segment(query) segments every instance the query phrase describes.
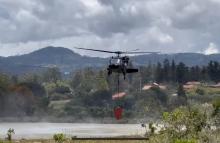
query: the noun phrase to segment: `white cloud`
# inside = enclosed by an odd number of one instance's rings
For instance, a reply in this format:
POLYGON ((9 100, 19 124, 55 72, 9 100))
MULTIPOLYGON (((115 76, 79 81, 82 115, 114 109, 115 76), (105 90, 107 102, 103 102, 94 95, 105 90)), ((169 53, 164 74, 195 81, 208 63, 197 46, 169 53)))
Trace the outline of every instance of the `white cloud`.
POLYGON ((216 54, 220 52, 219 51, 216 45, 217 44, 215 44, 211 42, 211 44, 210 42, 208 47, 204 52, 204 54, 208 55, 212 54, 216 54))
POLYGON ((98 14, 106 12, 107 8, 107 7, 104 6, 99 3, 98 0, 90 0, 84 1, 86 0, 80 0, 86 7, 87 9, 86 16, 94 16, 98 14))
MULTIPOLYGON (((220 40, 217 38, 220 37, 220 7, 219 0, 186 0, 182 1, 174 0, 89 0, 74 0, 70 1, 54 0, 0 0, 0 56, 12 55, 29 52, 49 45, 62 46, 70 48, 75 45, 88 48, 129 50, 138 48, 142 50, 149 51, 154 50, 164 52, 191 52, 204 51, 205 53, 216 52, 216 45, 220 45, 220 40), (210 43, 210 45, 205 52, 203 48, 210 43)), ((81 54, 87 54, 86 52, 81 54)))
POLYGON ((173 37, 168 34, 164 33, 157 27, 152 27, 149 31, 149 37, 156 41, 162 43, 160 44, 172 43, 174 41, 173 37))

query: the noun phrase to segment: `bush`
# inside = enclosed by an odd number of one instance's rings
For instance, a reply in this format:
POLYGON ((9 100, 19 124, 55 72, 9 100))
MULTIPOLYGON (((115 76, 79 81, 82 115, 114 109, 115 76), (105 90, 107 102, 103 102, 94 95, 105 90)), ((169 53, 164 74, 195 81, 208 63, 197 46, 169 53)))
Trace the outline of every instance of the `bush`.
POLYGON ((220 125, 220 98, 216 98, 213 102, 212 105, 214 109, 214 110, 212 114, 212 116, 214 120, 215 126, 219 127, 220 125))
POLYGON ((203 89, 199 88, 197 88, 195 92, 199 95, 204 95, 205 93, 205 91, 203 89))
POLYGON ((53 139, 54 139, 56 143, 62 143, 66 140, 66 136, 62 133, 58 133, 60 134, 54 134, 53 139))
POLYGON ((10 142, 12 139, 12 135, 15 134, 15 133, 14 129, 10 128, 7 132, 7 138, 10 142))
POLYGON ((150 134, 153 135, 155 133, 155 129, 157 128, 154 127, 152 122, 149 123, 150 134))
POLYGON ((163 119, 165 123, 165 130, 170 138, 172 139, 170 140, 183 139, 199 138, 199 134, 207 125, 207 118, 206 114, 199 111, 198 109, 189 107, 180 107, 169 113, 167 112, 166 111, 163 115, 163 119))

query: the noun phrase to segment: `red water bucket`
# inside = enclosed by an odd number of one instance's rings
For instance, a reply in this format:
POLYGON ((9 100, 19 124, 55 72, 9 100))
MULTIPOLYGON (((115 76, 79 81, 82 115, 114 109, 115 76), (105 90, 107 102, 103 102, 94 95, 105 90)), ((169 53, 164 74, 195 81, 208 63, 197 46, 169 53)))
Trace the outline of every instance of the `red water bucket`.
POLYGON ((119 120, 122 118, 122 113, 123 109, 121 107, 117 107, 115 108, 114 109, 114 114, 116 119, 119 120))

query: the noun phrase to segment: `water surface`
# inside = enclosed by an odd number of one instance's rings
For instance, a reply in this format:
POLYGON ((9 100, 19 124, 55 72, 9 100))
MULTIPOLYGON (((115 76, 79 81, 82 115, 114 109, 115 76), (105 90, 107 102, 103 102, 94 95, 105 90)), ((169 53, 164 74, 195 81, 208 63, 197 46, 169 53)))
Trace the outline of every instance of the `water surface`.
POLYGON ((88 123, 90 124, 84 123, 0 123, 0 137, 5 139, 8 128, 12 128, 16 131, 15 132, 14 138, 19 139, 25 138, 26 139, 36 139, 43 138, 47 139, 52 138, 53 134, 58 133, 63 133, 70 137, 72 136, 83 137, 109 137, 120 136, 139 135, 143 135, 145 131, 146 130, 140 126, 142 125, 138 124, 94 124, 88 123))

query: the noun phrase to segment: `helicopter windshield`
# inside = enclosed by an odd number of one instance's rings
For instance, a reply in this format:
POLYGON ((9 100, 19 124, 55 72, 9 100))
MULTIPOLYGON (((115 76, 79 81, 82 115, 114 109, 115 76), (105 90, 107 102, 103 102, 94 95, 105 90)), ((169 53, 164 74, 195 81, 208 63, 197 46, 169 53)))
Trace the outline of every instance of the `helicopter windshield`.
POLYGON ((118 65, 120 65, 121 61, 121 59, 117 58, 116 59, 114 58, 112 59, 111 60, 111 64, 118 65))

